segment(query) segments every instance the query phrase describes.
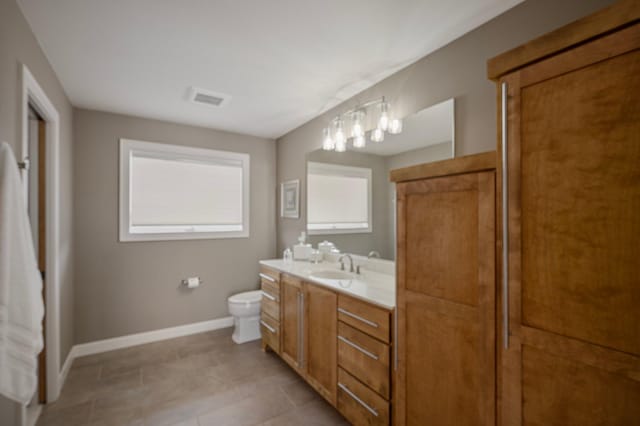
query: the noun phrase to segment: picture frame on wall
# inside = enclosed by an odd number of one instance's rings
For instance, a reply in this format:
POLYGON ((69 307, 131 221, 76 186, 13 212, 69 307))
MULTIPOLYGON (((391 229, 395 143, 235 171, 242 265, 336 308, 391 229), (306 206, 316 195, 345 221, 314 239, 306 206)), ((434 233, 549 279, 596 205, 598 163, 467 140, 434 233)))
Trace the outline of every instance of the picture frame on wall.
POLYGON ((286 218, 292 218, 299 219, 299 196, 300 180, 291 180, 281 183, 280 202, 281 200, 281 217, 286 218))

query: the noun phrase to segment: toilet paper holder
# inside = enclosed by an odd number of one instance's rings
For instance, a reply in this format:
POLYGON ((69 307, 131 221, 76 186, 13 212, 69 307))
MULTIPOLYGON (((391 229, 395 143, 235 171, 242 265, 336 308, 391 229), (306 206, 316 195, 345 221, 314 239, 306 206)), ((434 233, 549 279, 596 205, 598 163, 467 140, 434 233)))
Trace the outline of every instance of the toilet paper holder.
POLYGON ((189 285, 189 278, 181 280, 181 285, 182 285, 188 288, 193 288, 197 287, 202 284, 204 284, 204 282, 198 275, 197 277, 193 277, 191 278, 195 278, 195 285, 189 285))

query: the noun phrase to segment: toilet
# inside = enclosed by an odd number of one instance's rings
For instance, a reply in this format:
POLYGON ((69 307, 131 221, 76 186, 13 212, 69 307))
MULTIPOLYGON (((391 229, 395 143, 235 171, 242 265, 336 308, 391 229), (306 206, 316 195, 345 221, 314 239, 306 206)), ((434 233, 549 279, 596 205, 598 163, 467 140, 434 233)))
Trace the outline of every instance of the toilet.
POLYGON ((234 319, 234 331, 232 335, 232 339, 235 343, 239 344, 255 340, 260 339, 261 335, 260 328, 260 310, 262 295, 261 290, 245 292, 236 294, 228 298, 228 305, 229 311, 234 319))

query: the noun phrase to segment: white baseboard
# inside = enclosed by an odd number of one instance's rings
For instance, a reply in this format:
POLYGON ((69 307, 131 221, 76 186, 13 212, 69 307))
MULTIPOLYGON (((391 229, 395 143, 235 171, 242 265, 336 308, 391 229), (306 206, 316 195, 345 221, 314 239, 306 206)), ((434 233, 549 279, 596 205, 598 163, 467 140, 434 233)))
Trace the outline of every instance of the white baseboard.
POLYGON ((76 345, 72 348, 73 358, 85 356, 138 345, 179 337, 225 328, 233 326, 233 317, 230 316, 217 319, 168 328, 134 334, 76 345))
POLYGON ((58 382, 59 384, 59 388, 62 389, 67 377, 74 359, 76 358, 75 351, 76 347, 74 346, 70 350, 64 363, 59 374, 59 378, 58 382))

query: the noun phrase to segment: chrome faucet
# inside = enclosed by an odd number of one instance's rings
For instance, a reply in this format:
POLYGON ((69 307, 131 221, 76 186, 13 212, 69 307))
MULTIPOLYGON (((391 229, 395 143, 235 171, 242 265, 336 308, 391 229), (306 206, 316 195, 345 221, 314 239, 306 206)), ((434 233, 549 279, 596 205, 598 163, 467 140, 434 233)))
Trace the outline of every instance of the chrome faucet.
POLYGON ((344 254, 339 258, 339 262, 341 265, 341 270, 345 270, 343 259, 346 257, 349 260, 350 264, 350 272, 353 273, 354 271, 353 260, 351 255, 349 254, 344 254))
POLYGON ((377 251, 370 251, 368 255, 368 259, 375 258, 379 258, 381 257, 379 252, 377 251))

